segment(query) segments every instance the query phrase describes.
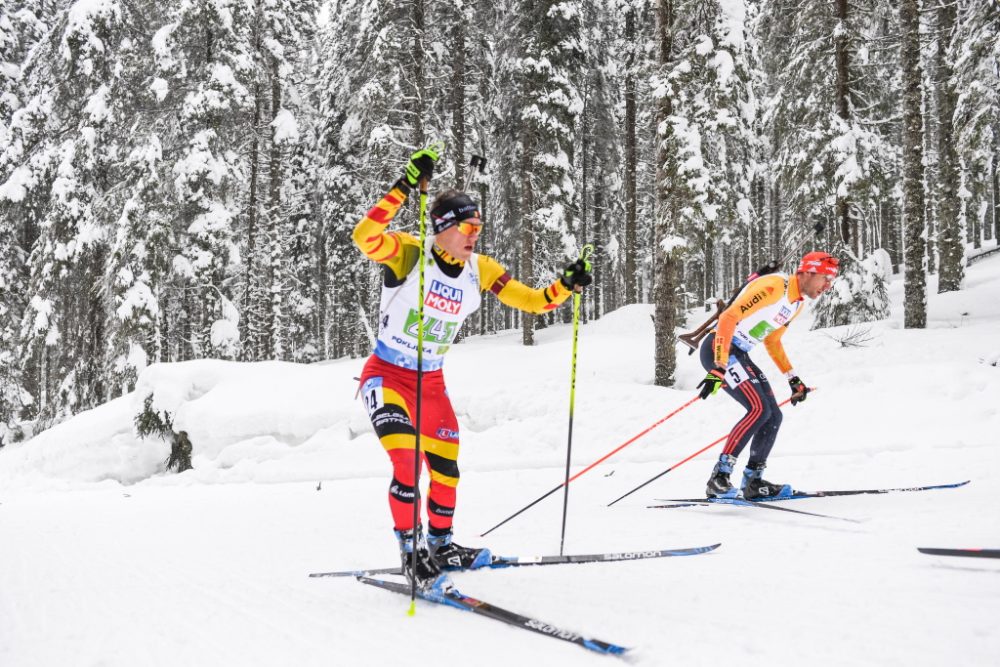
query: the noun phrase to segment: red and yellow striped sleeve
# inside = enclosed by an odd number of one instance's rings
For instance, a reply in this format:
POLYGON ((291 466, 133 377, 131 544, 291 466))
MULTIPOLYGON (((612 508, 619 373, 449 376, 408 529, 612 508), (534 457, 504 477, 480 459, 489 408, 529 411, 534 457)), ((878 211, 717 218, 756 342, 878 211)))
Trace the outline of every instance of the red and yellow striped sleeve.
POLYGON ((373 206, 356 226, 353 231, 353 239, 358 248, 370 259, 379 263, 385 263, 399 255, 401 244, 396 234, 385 231, 388 225, 398 212, 405 201, 408 193, 398 181, 393 187, 378 203, 373 206))
POLYGON ((785 294, 785 280, 781 275, 764 275, 751 282, 736 301, 720 315, 717 326, 713 351, 716 365, 723 367, 728 366, 728 362, 732 337, 738 323, 759 310, 775 303, 785 294))
POLYGON ((549 312, 565 302, 571 293, 558 279, 545 288, 532 288, 511 277, 507 270, 493 258, 479 254, 478 265, 481 291, 489 290, 504 304, 523 311, 538 314, 549 312))
POLYGON ((406 200, 409 189, 402 181, 398 181, 389 192, 376 204, 367 213, 353 230, 353 242, 368 258, 385 266, 393 272, 397 279, 402 279, 417 262, 418 241, 409 234, 401 232, 387 232, 386 229, 406 200))

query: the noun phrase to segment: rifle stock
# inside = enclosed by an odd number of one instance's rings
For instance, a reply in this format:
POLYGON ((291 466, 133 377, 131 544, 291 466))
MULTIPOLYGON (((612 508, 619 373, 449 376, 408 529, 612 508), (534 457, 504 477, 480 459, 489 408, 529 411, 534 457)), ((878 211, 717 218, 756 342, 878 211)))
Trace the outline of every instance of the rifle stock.
POLYGON ((688 333, 679 335, 678 339, 690 348, 689 355, 694 353, 697 349, 701 341, 710 330, 721 314, 726 306, 725 302, 720 299, 716 301, 716 311, 712 316, 696 329, 688 333))

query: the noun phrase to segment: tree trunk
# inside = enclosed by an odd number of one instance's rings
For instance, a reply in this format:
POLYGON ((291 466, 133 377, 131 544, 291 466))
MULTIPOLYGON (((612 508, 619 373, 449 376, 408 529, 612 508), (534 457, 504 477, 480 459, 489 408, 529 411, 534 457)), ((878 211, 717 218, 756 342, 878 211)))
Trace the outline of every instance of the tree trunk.
MULTIPOLYGON (((835 39, 836 85, 836 100, 838 116, 846 122, 851 120, 850 94, 849 48, 847 31, 843 26, 837 32, 835 39)), ((851 215, 851 207, 848 194, 838 195, 836 201, 836 216, 839 223, 841 240, 846 247, 860 256, 857 246, 856 232, 851 215)), ((836 0, 836 11, 838 22, 846 24, 848 17, 848 0, 836 0)))
POLYGON ((251 327, 251 314, 253 307, 252 296, 254 292, 256 254, 257 250, 258 216, 259 207, 258 198, 260 141, 259 133, 261 114, 261 87, 258 79, 254 86, 254 111, 249 154, 250 172, 246 255, 245 262, 245 289, 243 301, 243 311, 240 323, 240 336, 244 343, 243 358, 248 361, 255 361, 255 342, 256 336, 251 327))
MULTIPOLYGON (((534 250, 535 236, 533 227, 534 213, 534 196, 529 169, 521 168, 521 232, 520 239, 521 243, 519 279, 526 284, 534 286, 534 250)), ((532 346, 534 342, 534 329, 535 317, 529 313, 522 313, 522 341, 525 346, 532 346)), ((534 143, 527 139, 523 144, 526 156, 531 154, 531 147, 534 143)))
POLYGON ((410 110, 413 118, 413 127, 414 141, 417 146, 423 146, 425 139, 423 120, 423 105, 425 86, 424 57, 423 40, 425 28, 425 15, 424 0, 413 0, 411 18, 413 26, 411 52, 412 68, 409 73, 412 77, 412 102, 410 110))
POLYGON ((613 269, 615 262, 606 253, 608 235, 604 212, 605 203, 603 197, 605 182, 603 178, 598 178, 594 189, 593 214, 593 238, 595 239, 597 256, 605 260, 594 264, 594 291, 593 298, 594 310, 593 315, 594 319, 599 319, 607 310, 606 297, 614 291, 614 283, 615 273, 613 269))
MULTIPOLYGON (((653 298, 655 306, 654 323, 655 348, 654 383, 659 386, 671 386, 675 383, 676 357, 675 333, 678 323, 677 292, 682 263, 681 250, 672 241, 677 234, 676 173, 675 155, 668 147, 670 143, 670 126, 668 120, 672 113, 672 100, 664 95, 656 105, 655 122, 662 131, 657 131, 656 165, 657 169, 655 230, 653 247, 655 271, 653 298), (668 241, 668 248, 664 248, 663 241, 668 241)), ((656 16, 657 39, 659 46, 659 64, 661 73, 665 72, 673 57, 673 0, 660 0, 656 16)))
POLYGON ((991 237, 1000 243, 1000 126, 994 126, 994 136, 996 145, 991 162, 991 185, 992 197, 991 216, 993 232, 991 237))
POLYGON ((636 102, 636 83, 634 71, 634 45, 636 41, 635 8, 630 6, 626 14, 625 39, 629 47, 625 67, 624 95, 625 103, 625 193, 624 246, 623 250, 625 293, 625 304, 637 304, 636 262, 637 246, 637 198, 636 193, 637 153, 636 102))
MULTIPOLYGON (((281 160, 281 151, 277 139, 278 128, 272 123, 270 147, 270 159, 269 210, 268 221, 270 233, 270 264, 268 274, 270 291, 266 333, 268 342, 267 359, 279 360, 284 358, 285 347, 282 335, 283 316, 282 309, 282 266, 284 254, 283 249, 281 191, 283 179, 281 160)), ((278 63, 274 60, 271 72, 271 117, 273 121, 281 109, 282 88, 278 70, 278 63)))
POLYGON ((465 150, 466 146, 465 91, 466 47, 465 21, 460 17, 455 22, 452 43, 452 78, 451 82, 452 106, 453 146, 449 147, 454 156, 456 180, 455 188, 459 189, 464 187, 466 165, 465 150))
POLYGON ((937 15, 938 42, 936 56, 936 81, 938 128, 938 178, 937 201, 939 269, 939 293, 958 290, 964 278, 964 240, 959 226, 958 205, 958 159, 955 146, 952 120, 955 107, 955 95, 953 85, 953 73, 949 59, 950 49, 954 31, 955 4, 949 0, 938 0, 937 15))
MULTIPOLYGON (((782 247, 782 228, 781 193, 779 184, 776 179, 772 186, 771 203, 771 230, 772 236, 771 241, 774 257, 776 261, 780 260, 784 255, 785 251, 782 247)), ((785 267, 779 267, 779 270, 786 271, 785 267)))
POLYGON ((902 71, 903 163, 903 222, 905 234, 904 327, 909 328, 924 328, 926 324, 926 287, 924 197, 924 187, 922 103, 919 22, 920 0, 902 0, 900 6, 901 41, 900 60, 902 71))

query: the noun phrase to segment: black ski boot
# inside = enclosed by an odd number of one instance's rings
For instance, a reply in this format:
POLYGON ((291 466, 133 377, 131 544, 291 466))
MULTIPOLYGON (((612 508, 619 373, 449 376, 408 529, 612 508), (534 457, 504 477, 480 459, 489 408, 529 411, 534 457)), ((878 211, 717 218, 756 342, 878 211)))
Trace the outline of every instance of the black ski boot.
POLYGON ((713 469, 712 474, 707 484, 706 493, 707 497, 726 498, 735 498, 739 491, 731 485, 730 478, 730 474, 732 473, 736 458, 730 455, 722 454, 713 469))
POLYGON ((773 483, 762 478, 762 473, 766 466, 762 463, 750 463, 743 472, 742 489, 743 498, 747 500, 764 500, 786 498, 792 496, 794 492, 790 485, 773 483))
POLYGON ((418 534, 415 539, 414 531, 395 531, 400 547, 403 574, 411 581, 415 581, 418 588, 428 591, 442 592, 452 587, 452 583, 447 575, 442 572, 418 534), (414 566, 413 551, 416 547, 416 561, 414 566))
POLYGON ((427 540, 433 559, 440 570, 447 571, 477 569, 489 565, 492 561, 492 555, 490 550, 486 548, 470 548, 459 545, 452 540, 452 531, 441 535, 429 534, 427 540))

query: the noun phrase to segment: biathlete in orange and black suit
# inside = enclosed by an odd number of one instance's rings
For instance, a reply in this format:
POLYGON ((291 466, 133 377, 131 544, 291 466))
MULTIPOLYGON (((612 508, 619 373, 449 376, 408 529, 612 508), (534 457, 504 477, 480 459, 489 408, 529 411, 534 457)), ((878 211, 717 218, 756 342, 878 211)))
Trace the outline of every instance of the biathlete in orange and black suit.
POLYGON ((413 526, 415 433, 412 416, 415 412, 419 291, 419 241, 408 233, 386 230, 413 188, 430 175, 438 155, 432 147, 412 155, 405 174, 355 227, 352 239, 365 256, 383 266, 379 330, 375 350, 363 369, 361 392, 375 431, 392 462, 393 476, 389 491, 389 504, 407 575, 416 578, 420 585, 437 585, 440 569, 473 568, 489 563, 490 550, 463 548, 452 541, 452 532, 458 481, 459 427, 449 398, 442 371, 444 357, 465 319, 480 307, 482 291, 492 292, 502 303, 529 313, 544 314, 566 301, 574 287, 590 284, 589 264, 578 261, 566 268, 562 276, 546 287, 534 289, 512 278, 505 268, 492 258, 474 251, 482 226, 477 204, 466 194, 451 189, 436 197, 429 214, 435 244, 425 256, 424 337, 420 437, 423 462, 431 472, 427 509, 429 528, 425 544, 420 526, 413 526), (418 551, 416 572, 410 572, 410 555, 415 546, 418 551))
POLYGON ((838 272, 839 261, 825 252, 813 252, 804 256, 795 275, 772 274, 760 276, 747 284, 728 308, 720 314, 717 326, 704 340, 700 349, 700 359, 708 374, 699 385, 703 399, 715 393, 720 386, 748 412, 732 429, 708 483, 706 493, 710 497, 734 498, 741 494, 749 500, 792 495, 791 485, 767 482, 762 475, 782 421, 782 415, 769 382, 761 370, 751 359, 749 353, 761 341, 778 368, 786 376, 793 393, 792 404, 804 401, 809 390, 796 374, 780 340, 791 323, 804 309, 806 295, 813 300, 827 290, 838 272), (752 444, 748 463, 739 489, 733 487, 729 478, 738 456, 752 439, 752 444))

